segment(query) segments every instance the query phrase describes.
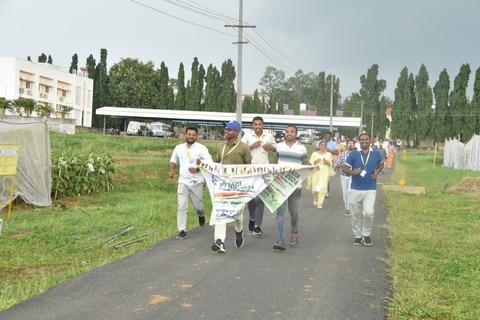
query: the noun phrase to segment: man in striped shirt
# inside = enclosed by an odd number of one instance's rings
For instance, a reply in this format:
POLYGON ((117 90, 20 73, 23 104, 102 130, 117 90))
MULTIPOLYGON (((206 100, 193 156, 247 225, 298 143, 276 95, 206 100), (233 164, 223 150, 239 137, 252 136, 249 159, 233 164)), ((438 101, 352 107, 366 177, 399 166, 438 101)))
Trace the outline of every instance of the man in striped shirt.
MULTIPOLYGON (((291 230, 290 245, 295 246, 298 241, 298 216, 299 202, 301 195, 301 184, 282 205, 277 209, 276 222, 276 240, 274 243, 273 248, 277 250, 285 250, 284 220, 287 206, 290 214, 291 230)), ((297 128, 293 125, 289 124, 285 130, 285 141, 282 142, 276 145, 277 157, 277 164, 306 164, 307 158, 307 151, 304 145, 297 141, 297 128)))
MULTIPOLYGON (((350 190, 351 179, 351 175, 345 172, 341 171, 341 176, 340 178, 342 190, 345 209, 345 215, 349 216, 350 212, 348 200, 348 193, 350 190)), ((335 163, 335 167, 342 169, 343 164, 347 162, 348 157, 353 150, 355 150, 355 142, 352 138, 346 141, 347 146, 347 150, 341 153, 335 163)))

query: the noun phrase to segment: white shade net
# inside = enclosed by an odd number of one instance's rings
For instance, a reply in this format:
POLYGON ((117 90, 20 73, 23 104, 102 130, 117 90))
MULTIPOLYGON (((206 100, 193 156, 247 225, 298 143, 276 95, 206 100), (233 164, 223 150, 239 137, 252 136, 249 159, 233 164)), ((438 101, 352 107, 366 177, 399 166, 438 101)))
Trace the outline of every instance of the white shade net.
MULTIPOLYGON (((50 143, 47 125, 43 122, 39 123, 12 123, 0 121, 0 144, 14 144, 20 146, 18 156, 16 180, 16 186, 14 194, 14 198, 19 196, 27 203, 37 206, 51 206, 51 189, 52 185, 50 143)), ((0 198, 6 199, 8 192, 8 183, 0 183, 0 198)))
POLYGON ((464 144, 456 139, 448 140, 445 141, 444 156, 443 165, 446 167, 451 167, 455 169, 480 170, 480 136, 475 134, 468 143, 464 144))

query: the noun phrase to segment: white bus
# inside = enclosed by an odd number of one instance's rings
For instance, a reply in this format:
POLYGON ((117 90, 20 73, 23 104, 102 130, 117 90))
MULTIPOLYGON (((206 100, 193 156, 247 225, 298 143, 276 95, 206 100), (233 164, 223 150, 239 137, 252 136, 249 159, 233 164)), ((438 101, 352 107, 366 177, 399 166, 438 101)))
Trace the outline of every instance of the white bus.
POLYGON ((157 137, 165 137, 163 138, 169 137, 173 137, 174 133, 171 126, 169 124, 161 122, 154 122, 150 123, 149 127, 152 133, 152 136, 157 137))

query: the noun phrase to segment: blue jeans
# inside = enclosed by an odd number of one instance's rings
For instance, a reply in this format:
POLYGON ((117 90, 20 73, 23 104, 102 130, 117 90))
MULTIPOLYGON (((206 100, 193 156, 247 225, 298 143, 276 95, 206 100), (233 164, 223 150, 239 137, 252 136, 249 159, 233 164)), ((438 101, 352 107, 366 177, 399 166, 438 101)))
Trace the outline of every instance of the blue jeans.
POLYGON ((262 225, 264 209, 264 204, 262 200, 258 197, 257 197, 253 199, 248 203, 249 215, 249 220, 255 222, 255 226, 259 226, 260 227, 262 225))
POLYGON ((290 212, 291 232, 296 234, 298 231, 298 216, 299 202, 301 195, 301 188, 299 188, 294 191, 284 203, 277 209, 276 222, 276 241, 281 241, 279 242, 285 243, 284 225, 284 220, 286 211, 288 205, 289 214, 290 212))

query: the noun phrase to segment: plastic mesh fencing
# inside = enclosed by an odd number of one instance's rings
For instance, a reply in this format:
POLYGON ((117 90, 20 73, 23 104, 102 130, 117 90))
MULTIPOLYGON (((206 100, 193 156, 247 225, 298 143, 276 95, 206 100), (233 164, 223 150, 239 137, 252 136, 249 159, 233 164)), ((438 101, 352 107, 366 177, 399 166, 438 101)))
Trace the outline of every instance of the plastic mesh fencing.
POLYGON ((445 141, 444 155, 443 164, 446 167, 450 167, 456 169, 460 169, 473 170, 477 171, 480 170, 480 135, 474 135, 470 141, 464 144, 456 139, 448 140, 445 141))
MULTIPOLYGON (((15 144, 20 145, 18 157, 16 180, 16 186, 13 198, 20 197, 27 203, 37 206, 50 206, 52 202, 51 199, 52 177, 51 172, 51 155, 49 135, 48 129, 46 123, 42 122, 34 123, 16 123, 0 121, 0 144, 15 144)), ((6 194, 5 183, 0 183, 0 198, 6 194)))

